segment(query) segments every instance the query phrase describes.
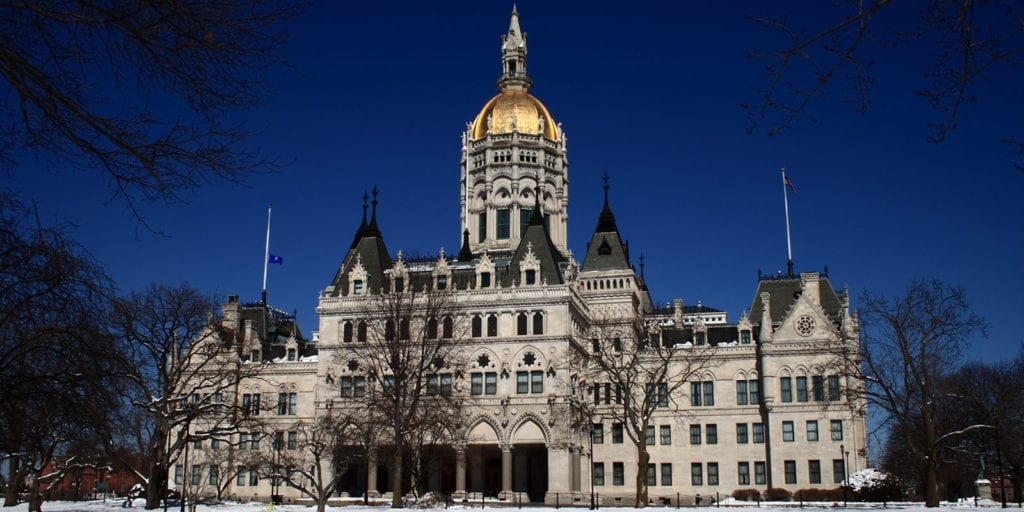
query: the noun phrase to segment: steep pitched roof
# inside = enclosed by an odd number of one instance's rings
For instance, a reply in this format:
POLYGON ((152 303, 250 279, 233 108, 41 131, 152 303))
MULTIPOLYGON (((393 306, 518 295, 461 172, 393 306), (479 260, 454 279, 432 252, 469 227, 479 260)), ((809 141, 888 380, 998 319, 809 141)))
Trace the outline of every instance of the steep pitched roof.
POLYGON ((540 264, 541 272, 538 280, 550 284, 560 284, 564 282, 561 265, 567 261, 558 250, 551 238, 544 221, 538 198, 538 203, 533 210, 529 223, 511 260, 511 265, 503 283, 504 286, 511 285, 511 281, 518 281, 523 260, 531 251, 540 264))
POLYGON ((586 255, 582 265, 582 271, 625 270, 631 270, 632 266, 629 262, 628 244, 622 242, 608 199, 608 187, 606 182, 605 189, 605 201, 591 240, 588 246, 586 255))
MULTIPOLYGON (((800 276, 778 278, 764 279, 759 282, 749 314, 750 321, 755 325, 760 325, 764 308, 761 298, 761 292, 769 292, 769 304, 772 322, 777 323, 782 321, 787 313, 803 291, 800 276)), ((822 276, 819 282, 820 303, 823 311, 837 324, 841 321, 844 312, 841 300, 826 277, 822 276)))
POLYGON ((366 285, 367 289, 376 290, 388 284, 384 278, 384 271, 391 268, 393 264, 377 222, 376 210, 378 202, 376 198, 378 191, 375 186, 371 221, 367 224, 366 217, 366 196, 364 195, 363 218, 348 252, 332 283, 333 289, 332 296, 347 295, 348 291, 349 275, 358 262, 364 268, 368 277, 366 285))

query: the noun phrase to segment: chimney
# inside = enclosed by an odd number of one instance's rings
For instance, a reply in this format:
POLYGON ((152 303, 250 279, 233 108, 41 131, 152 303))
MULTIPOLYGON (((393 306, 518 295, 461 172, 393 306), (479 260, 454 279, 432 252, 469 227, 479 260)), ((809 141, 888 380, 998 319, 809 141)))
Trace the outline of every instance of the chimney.
POLYGON ((771 341, 773 330, 770 307, 770 294, 767 292, 761 292, 760 296, 762 304, 762 315, 759 339, 763 342, 771 341))
POLYGON ((681 326, 683 323, 684 301, 681 299, 673 299, 674 321, 676 325, 681 326))
POLYGON ((806 298, 814 304, 820 306, 821 304, 820 281, 820 275, 816 272, 806 272, 800 274, 802 290, 802 296, 806 298))

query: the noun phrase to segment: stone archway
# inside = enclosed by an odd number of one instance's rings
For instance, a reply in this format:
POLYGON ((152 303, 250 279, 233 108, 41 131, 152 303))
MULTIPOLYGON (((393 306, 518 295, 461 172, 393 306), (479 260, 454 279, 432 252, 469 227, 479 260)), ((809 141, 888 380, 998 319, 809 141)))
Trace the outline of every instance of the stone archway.
POLYGON ((462 490, 469 496, 479 496, 498 497, 502 490, 502 458, 501 443, 497 428, 488 421, 481 420, 468 430, 465 440, 466 444, 463 453, 462 482, 464 489, 458 489, 459 478, 457 472, 456 495, 462 490))
POLYGON ((540 425, 536 420, 530 418, 521 422, 515 429, 510 443, 512 455, 511 480, 512 490, 517 493, 526 493, 530 502, 543 502, 548 488, 548 455, 546 434, 540 425))

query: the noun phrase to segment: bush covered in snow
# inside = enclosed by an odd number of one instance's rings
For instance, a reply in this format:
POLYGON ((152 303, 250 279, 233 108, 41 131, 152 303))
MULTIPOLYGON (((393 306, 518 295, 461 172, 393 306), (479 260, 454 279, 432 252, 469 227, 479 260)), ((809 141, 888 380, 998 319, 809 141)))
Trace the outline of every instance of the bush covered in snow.
POLYGON ((897 476, 874 468, 869 468, 852 473, 849 478, 849 485, 855 499, 862 501, 871 501, 875 502, 894 501, 903 499, 904 493, 904 485, 897 476))

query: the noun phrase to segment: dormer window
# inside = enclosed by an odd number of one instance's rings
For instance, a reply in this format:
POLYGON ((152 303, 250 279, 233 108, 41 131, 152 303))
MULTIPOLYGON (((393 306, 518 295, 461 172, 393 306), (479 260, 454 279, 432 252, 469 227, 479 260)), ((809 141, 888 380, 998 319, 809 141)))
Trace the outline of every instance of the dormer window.
POLYGON ((525 280, 524 284, 528 285, 532 285, 536 284, 536 270, 532 269, 525 270, 525 280))
POLYGON ((740 332, 740 343, 743 344, 750 344, 751 342, 751 331, 747 330, 744 330, 740 332))
POLYGON ((489 288, 491 285, 491 272, 482 272, 480 275, 480 288, 489 288))
POLYGON ((700 346, 704 346, 706 343, 706 334, 703 332, 697 332, 695 335, 695 345, 700 346))
POLYGON ((447 275, 438 275, 437 278, 437 290, 446 290, 447 288, 447 275))
POLYGON ((292 348, 287 349, 287 360, 290 361, 295 361, 296 359, 296 349, 292 348))
POLYGON ((260 360, 260 351, 258 350, 253 350, 250 356, 250 360, 253 362, 259 362, 260 360))
POLYGON ((353 282, 353 295, 362 295, 363 291, 363 281, 361 280, 356 280, 354 281, 353 282))
POLYGON ((400 277, 394 279, 394 290, 396 293, 400 293, 404 292, 404 278, 400 277))

